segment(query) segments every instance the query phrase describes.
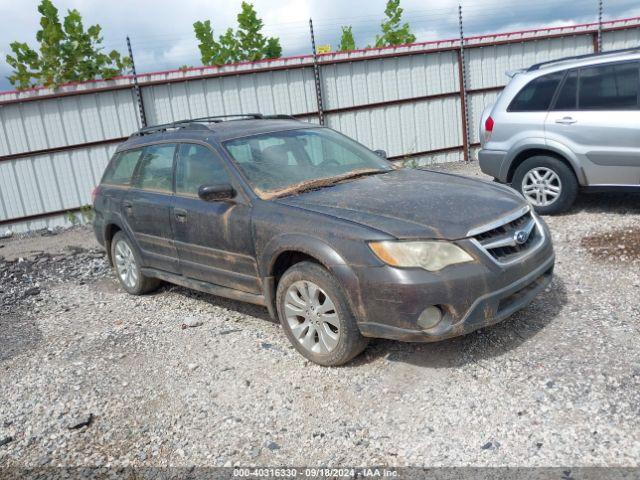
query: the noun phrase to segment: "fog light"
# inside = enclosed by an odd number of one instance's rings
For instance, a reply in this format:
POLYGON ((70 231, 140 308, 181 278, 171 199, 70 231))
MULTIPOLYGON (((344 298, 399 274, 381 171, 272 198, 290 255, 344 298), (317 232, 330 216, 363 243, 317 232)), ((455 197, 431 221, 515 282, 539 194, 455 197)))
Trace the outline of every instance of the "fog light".
POLYGON ((434 327, 441 321, 442 317, 442 312, 438 307, 434 306, 429 306, 423 311, 417 321, 417 324, 424 330, 430 329, 434 327))

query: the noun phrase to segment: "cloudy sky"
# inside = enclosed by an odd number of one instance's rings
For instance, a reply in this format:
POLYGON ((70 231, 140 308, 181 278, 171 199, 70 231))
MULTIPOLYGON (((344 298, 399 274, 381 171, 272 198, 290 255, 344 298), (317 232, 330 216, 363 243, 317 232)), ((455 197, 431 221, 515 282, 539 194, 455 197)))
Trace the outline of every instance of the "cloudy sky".
MULTIPOLYGON (((126 52, 126 35, 131 36, 138 72, 177 68, 183 65, 196 66, 201 64, 192 26, 195 21, 210 19, 217 34, 234 24, 242 0, 53 0, 63 16, 67 9, 77 8, 84 17, 85 26, 96 23, 103 26, 105 48, 126 52)), ((335 48, 339 42, 340 25, 352 25, 358 48, 373 42, 383 15, 385 0, 254 0, 254 5, 265 24, 264 33, 280 37, 285 56, 309 52, 308 19, 313 18, 318 44, 330 44, 335 48)), ((546 26, 591 22, 597 20, 597 0, 462 0, 466 34, 488 33, 546 26)), ((34 47, 39 18, 37 11, 38 0, 0 0, 0 91, 12 88, 6 79, 10 69, 4 60, 12 40, 25 41, 34 47)), ((402 0, 406 19, 410 24, 419 42, 457 36, 457 0, 402 0)), ((604 0, 604 19, 640 16, 640 2, 636 0, 604 0)))

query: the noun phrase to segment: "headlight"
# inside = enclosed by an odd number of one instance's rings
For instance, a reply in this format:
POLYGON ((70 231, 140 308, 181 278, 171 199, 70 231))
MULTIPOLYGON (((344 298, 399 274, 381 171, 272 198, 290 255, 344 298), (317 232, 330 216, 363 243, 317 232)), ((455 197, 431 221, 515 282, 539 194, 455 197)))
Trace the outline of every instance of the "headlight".
POLYGON ((475 259, 461 248, 452 243, 444 241, 383 241, 369 243, 370 247, 379 259, 390 265, 398 267, 420 267, 429 271, 438 271, 450 265, 473 261, 475 259))

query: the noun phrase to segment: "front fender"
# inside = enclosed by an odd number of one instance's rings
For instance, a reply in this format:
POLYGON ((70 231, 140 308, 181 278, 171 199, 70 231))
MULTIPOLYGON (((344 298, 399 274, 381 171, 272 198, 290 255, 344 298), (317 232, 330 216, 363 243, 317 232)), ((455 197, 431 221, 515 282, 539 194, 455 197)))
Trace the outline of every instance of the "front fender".
POLYGON ((359 280, 350 265, 345 261, 344 257, 325 241, 309 235, 299 234, 282 234, 270 240, 265 246, 259 257, 258 267, 265 286, 265 297, 271 305, 275 314, 275 293, 276 285, 273 276, 275 263, 279 255, 287 251, 303 253, 315 259, 327 269, 336 279, 340 285, 358 321, 364 316, 364 310, 362 306, 359 280))

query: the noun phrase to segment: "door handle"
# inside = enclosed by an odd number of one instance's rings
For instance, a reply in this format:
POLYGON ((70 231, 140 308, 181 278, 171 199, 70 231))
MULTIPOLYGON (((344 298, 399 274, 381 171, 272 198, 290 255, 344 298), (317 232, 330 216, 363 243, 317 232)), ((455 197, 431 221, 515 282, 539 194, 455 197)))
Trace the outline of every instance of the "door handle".
POLYGON ((573 118, 568 116, 560 119, 556 119, 555 122, 555 123, 567 125, 573 124, 577 122, 578 121, 573 118))
POLYGON ((132 213, 133 206, 132 203, 128 202, 124 202, 123 201, 122 206, 126 211, 128 214, 132 213))
POLYGON ((176 218, 179 222, 184 223, 187 221, 187 211, 183 209, 174 209, 174 214, 176 218))

